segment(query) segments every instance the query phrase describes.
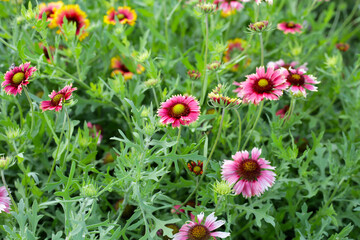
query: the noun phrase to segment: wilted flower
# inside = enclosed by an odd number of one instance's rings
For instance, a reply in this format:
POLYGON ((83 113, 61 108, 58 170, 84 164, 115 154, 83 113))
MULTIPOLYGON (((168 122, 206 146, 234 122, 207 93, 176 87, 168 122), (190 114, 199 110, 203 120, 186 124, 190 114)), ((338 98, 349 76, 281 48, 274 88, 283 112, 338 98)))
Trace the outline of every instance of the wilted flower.
POLYGON ((77 90, 77 88, 72 88, 72 84, 65 86, 63 89, 58 92, 57 92, 53 90, 51 94, 48 96, 52 99, 49 101, 42 101, 41 104, 40 109, 44 110, 42 111, 51 110, 60 111, 64 102, 70 100, 73 91, 77 90))
POLYGON ((302 25, 295 23, 291 21, 292 22, 283 22, 278 24, 277 27, 280 30, 284 32, 284 34, 289 34, 287 33, 295 34, 297 32, 301 33, 302 25))
POLYGON ((10 198, 8 197, 8 193, 5 187, 6 186, 2 186, 1 188, 0 186, 0 214, 1 212, 5 212, 9 213, 10 211, 10 198))
POLYGON ((188 125, 193 122, 197 120, 200 114, 200 109, 198 101, 194 97, 190 96, 177 95, 172 97, 165 102, 162 103, 160 108, 158 111, 158 116, 161 117, 161 123, 166 124, 170 124, 171 122, 173 128, 178 127, 181 125, 188 125))
POLYGON ((260 22, 250 23, 249 28, 251 30, 256 32, 260 32, 264 31, 267 27, 269 22, 267 21, 258 21, 260 22))
POLYGON ((61 33, 62 31, 61 29, 63 25, 63 19, 66 18, 69 23, 75 23, 76 25, 76 35, 80 36, 79 37, 80 42, 81 41, 88 36, 88 32, 84 31, 89 27, 90 23, 85 12, 84 12, 80 9, 79 5, 75 4, 77 5, 66 5, 54 12, 53 18, 49 26, 51 28, 59 27, 58 33, 61 33))
POLYGON ((295 96, 301 97, 302 96, 306 97, 306 89, 310 91, 317 91, 317 87, 316 87, 310 84, 317 84, 321 82, 316 81, 316 77, 315 77, 311 75, 305 75, 305 70, 301 69, 291 69, 290 67, 289 71, 284 71, 284 75, 286 79, 286 86, 289 87, 289 91, 295 96))
POLYGON ((172 239, 177 240, 208 240, 212 238, 217 238, 215 237, 224 238, 230 236, 230 233, 224 232, 211 232, 213 231, 226 223, 222 220, 216 221, 218 219, 213 215, 216 213, 211 213, 206 219, 204 223, 202 223, 204 218, 204 213, 199 213, 201 214, 197 215, 197 219, 186 223, 181 227, 179 233, 175 234, 174 238, 172 239))
POLYGON ((239 83, 234 81, 234 85, 241 86, 234 91, 238 93, 238 97, 243 98, 243 101, 252 103, 256 105, 260 102, 265 99, 272 100, 278 100, 279 96, 282 96, 283 90, 287 89, 286 80, 283 74, 284 70, 274 70, 274 68, 268 68, 266 73, 263 66, 256 69, 256 74, 247 75, 246 81, 239 83))
POLYGON ((41 3, 39 6, 39 14, 37 17, 38 19, 42 19, 42 16, 44 12, 46 15, 47 21, 51 21, 55 12, 63 6, 63 2, 61 1, 57 1, 59 2, 51 2, 47 4, 45 3, 41 3))
POLYGON ((118 9, 116 10, 112 7, 111 9, 107 11, 107 15, 104 16, 104 23, 109 24, 115 25, 116 23, 116 18, 117 18, 120 23, 123 24, 129 24, 130 26, 134 26, 137 19, 137 15, 135 11, 129 7, 118 7, 118 9))
POLYGON ((199 161, 196 163, 193 161, 191 161, 187 163, 188 169, 196 175, 202 175, 203 173, 203 162, 199 161))
POLYGON ((17 94, 21 94, 22 90, 22 86, 29 84, 29 79, 32 75, 37 69, 34 67, 30 67, 30 62, 29 62, 22 64, 18 67, 13 67, 9 69, 10 70, 5 73, 4 80, 1 85, 3 87, 5 91, 8 95, 13 94, 15 97, 17 94))
POLYGON ((249 156, 249 151, 240 151, 231 157, 235 160, 225 160, 222 166, 222 175, 223 179, 227 180, 230 184, 234 184, 234 190, 237 195, 242 194, 246 198, 248 198, 256 195, 259 196, 266 190, 274 184, 276 175, 272 170, 276 167, 272 167, 268 161, 263 158, 258 158, 261 154, 261 149, 253 148, 251 152, 251 159, 249 156))
POLYGON ((201 77, 201 73, 199 71, 195 70, 189 70, 187 73, 189 77, 193 80, 196 80, 200 78, 201 77))
POLYGON ((349 49, 350 45, 346 43, 337 43, 336 46, 337 49, 343 52, 345 52, 349 49))

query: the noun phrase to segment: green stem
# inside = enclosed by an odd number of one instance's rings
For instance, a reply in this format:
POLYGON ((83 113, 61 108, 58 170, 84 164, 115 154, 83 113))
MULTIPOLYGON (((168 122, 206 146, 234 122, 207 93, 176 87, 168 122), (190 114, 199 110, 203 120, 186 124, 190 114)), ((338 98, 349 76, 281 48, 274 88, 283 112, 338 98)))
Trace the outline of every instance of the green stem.
POLYGON ((242 148, 243 149, 245 149, 248 142, 252 134, 253 130, 254 130, 261 115, 263 108, 265 100, 264 102, 264 99, 261 103, 260 108, 258 112, 258 114, 253 125, 252 129, 251 129, 249 134, 242 148))
POLYGON ((20 125, 22 129, 24 122, 23 114, 22 109, 22 108, 18 100, 16 100, 15 103, 17 106, 19 110, 20 118, 20 125))
POLYGON ((60 147, 62 139, 62 138, 64 131, 66 121, 66 117, 64 115, 64 119, 61 132, 57 148, 55 156, 51 170, 48 178, 47 183, 49 183, 52 175, 55 168, 56 163, 58 155, 58 154, 60 147))
POLYGON ((204 61, 204 65, 203 76, 204 74, 203 80, 203 84, 202 95, 200 105, 201 107, 204 102, 206 95, 208 81, 207 78, 207 61, 208 49, 209 31, 208 16, 206 13, 205 18, 205 46, 204 61))
POLYGON ((154 96, 157 107, 159 108, 159 102, 158 101, 156 92, 154 87, 152 87, 152 89, 154 96))
POLYGON ((28 101, 30 105, 31 111, 31 122, 30 135, 30 137, 33 129, 34 121, 34 114, 33 105, 31 101, 31 99, 29 95, 26 87, 24 87, 24 91, 28 101))
POLYGON ((198 181, 196 186, 194 190, 182 204, 180 207, 184 206, 191 198, 198 189, 200 185, 200 184, 204 177, 207 169, 208 164, 212 156, 217 145, 218 141, 220 137, 223 124, 224 116, 225 112, 225 108, 223 108, 222 113, 221 119, 219 127, 217 136, 211 151, 208 158, 207 159, 204 165, 203 172, 199 181, 198 181))
POLYGON ((293 97, 292 96, 289 108, 285 115, 283 119, 282 118, 281 127, 285 122, 287 120, 291 118, 289 117, 291 117, 295 107, 296 99, 293 97))
POLYGON ((238 118, 239 124, 239 131, 238 142, 237 147, 238 151, 240 149, 242 134, 242 123, 240 115, 238 111, 236 110, 238 109, 233 109, 236 114, 238 118))
POLYGON ((1 170, 1 176, 3 184, 4 185, 7 192, 10 197, 12 203, 14 207, 16 212, 18 213, 18 209, 16 203, 13 198, 11 192, 10 192, 4 176, 4 172, 5 171, 1 170))
POLYGON ((264 47, 262 33, 259 34, 261 49, 261 64, 259 65, 264 66, 264 47))

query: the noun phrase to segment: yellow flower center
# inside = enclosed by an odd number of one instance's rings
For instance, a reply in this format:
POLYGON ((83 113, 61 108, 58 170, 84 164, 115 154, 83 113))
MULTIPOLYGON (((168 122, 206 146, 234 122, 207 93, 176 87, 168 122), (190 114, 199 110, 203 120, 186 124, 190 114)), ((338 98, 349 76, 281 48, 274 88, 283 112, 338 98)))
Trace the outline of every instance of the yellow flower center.
POLYGON ((295 26, 294 23, 289 23, 288 22, 287 27, 294 27, 295 26))
POLYGON ((124 19, 125 17, 125 15, 123 14, 117 14, 117 18, 120 20, 124 19))
POLYGON ((201 171, 201 167, 199 166, 195 166, 193 170, 194 173, 200 173, 201 171))
POLYGON ((202 225, 197 225, 190 229, 190 233, 188 237, 189 237, 190 240, 208 240, 210 238, 210 234, 209 236, 207 228, 202 225))
POLYGON ((248 172, 252 172, 257 169, 257 163, 254 161, 248 161, 243 164, 243 169, 248 172))
POLYGON ((52 98, 52 102, 56 105, 59 104, 59 103, 64 96, 63 94, 59 94, 55 95, 53 99, 52 98))
POLYGON ((19 72, 15 74, 12 79, 12 82, 16 84, 20 84, 24 79, 25 78, 25 74, 23 72, 19 72))
POLYGON ((185 106, 183 104, 179 103, 179 104, 174 105, 172 109, 172 111, 174 115, 181 116, 185 111, 185 106))
POLYGON ((258 81, 258 85, 261 87, 266 87, 269 83, 267 79, 261 79, 258 81))
POLYGON ((294 74, 293 73, 292 78, 296 80, 300 80, 301 76, 298 74, 294 74))

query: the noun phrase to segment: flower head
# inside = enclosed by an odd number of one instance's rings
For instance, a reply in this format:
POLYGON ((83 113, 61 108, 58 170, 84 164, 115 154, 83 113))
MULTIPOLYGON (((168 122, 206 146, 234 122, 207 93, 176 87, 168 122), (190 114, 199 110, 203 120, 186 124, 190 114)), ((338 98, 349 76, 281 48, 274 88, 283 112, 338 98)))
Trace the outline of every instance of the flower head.
POLYGON ((40 109, 44 110, 42 111, 51 110, 59 111, 63 108, 62 107, 63 102, 70 100, 73 91, 77 90, 77 88, 72 88, 72 84, 65 86, 63 89, 58 92, 57 92, 53 90, 51 94, 48 96, 52 99, 49 101, 42 101, 41 104, 40 109))
POLYGON ((188 169, 196 175, 202 175, 203 173, 203 162, 199 161, 196 163, 193 161, 191 161, 187 163, 188 169))
MULTIPOLYGON (((117 57, 113 57, 111 60, 110 68, 112 69, 111 76, 116 76, 114 75, 120 74, 123 76, 125 81, 126 81, 132 78, 134 74, 134 73, 129 70, 123 62, 122 58, 119 56, 115 56, 117 57)), ((136 70, 138 74, 141 74, 145 69, 142 65, 138 64, 137 66, 137 70, 136 70)))
POLYGON ((286 79, 286 86, 289 87, 290 92, 296 96, 300 94, 302 96, 306 97, 306 89, 310 91, 317 91, 317 87, 316 86, 310 84, 317 84, 319 83, 314 76, 310 75, 305 75, 305 70, 301 69, 291 69, 291 67, 288 71, 284 71, 284 75, 286 79))
POLYGON ((297 32, 301 33, 302 25, 297 23, 295 23, 291 21, 292 22, 283 22, 278 24, 277 27, 280 30, 284 32, 284 34, 289 34, 287 33, 295 34, 297 32))
POLYGON ((216 88, 212 90, 212 92, 208 94, 209 100, 210 98, 210 103, 213 107, 228 108, 238 107, 241 103, 242 102, 240 99, 236 98, 232 98, 223 95, 224 90, 224 86, 221 84, 219 84, 216 88))
POLYGON ((232 187, 233 186, 229 184, 226 180, 222 180, 221 182, 217 181, 215 182, 217 183, 213 184, 213 188, 214 192, 218 193, 216 194, 224 195, 228 195, 232 193, 233 192, 232 187))
POLYGON ((216 238, 216 237, 223 238, 230 236, 230 233, 226 232, 213 232, 213 231, 226 223, 222 220, 216 221, 218 219, 213 215, 216 213, 211 213, 206 219, 204 223, 202 223, 204 219, 204 213, 200 213, 197 217, 197 220, 190 221, 184 224, 180 229, 179 233, 175 234, 173 240, 208 240, 216 238))
POLYGON ((290 67, 294 69, 302 69, 306 71, 309 69, 305 66, 307 66, 307 63, 305 63, 302 65, 296 68, 296 66, 300 63, 296 61, 293 61, 289 63, 285 63, 284 60, 280 59, 280 60, 273 62, 274 61, 268 62, 267 67, 272 67, 276 70, 277 69, 284 68, 288 70, 289 70, 290 67))
POLYGON ((9 213, 10 207, 10 198, 8 197, 8 193, 5 187, 6 186, 2 186, 1 188, 0 186, 0 214, 1 212, 5 212, 9 213))
POLYGON ((276 167, 272 167, 268 161, 263 158, 258 158, 261 154, 261 149, 253 148, 251 152, 251 158, 248 151, 240 151, 232 156, 233 160, 224 160, 222 167, 222 177, 230 183, 228 184, 234 184, 234 190, 236 195, 242 194, 246 198, 254 196, 260 196, 266 190, 274 184, 276 175, 272 170, 276 167))
MULTIPOLYGON (((243 50, 244 52, 244 48, 247 43, 245 40, 238 38, 234 38, 236 39, 229 40, 228 43, 228 49, 224 52, 223 61, 224 62, 228 62, 239 55, 243 50)), ((231 70, 235 72, 239 69, 240 65, 239 64, 235 64, 232 68, 231 70)))
POLYGON ((225 17, 234 14, 234 12, 241 10, 241 9, 245 7, 237 0, 214 0, 214 5, 215 3, 218 7, 218 8, 222 10, 222 16, 225 17))
MULTIPOLYGON (((63 19, 66 18, 69 23, 75 23, 76 25, 76 35, 80 35, 79 38, 80 41, 87 37, 88 33, 84 31, 89 27, 90 23, 85 12, 84 12, 80 9, 79 5, 75 4, 77 5, 67 5, 63 6, 54 13, 53 18, 49 26, 50 28, 54 28, 57 27, 62 28, 63 22, 64 24, 63 19)), ((58 33, 61 33, 61 30, 59 30, 58 33)))
POLYGON ((13 94, 15 97, 17 94, 21 94, 22 90, 22 86, 29 84, 29 79, 32 75, 37 69, 34 67, 30 67, 30 62, 28 62, 16 67, 10 68, 10 70, 5 73, 4 80, 1 85, 3 87, 5 91, 8 95, 13 94))
POLYGON ((200 109, 198 101, 194 97, 190 96, 177 95, 172 97, 166 101, 162 103, 160 108, 158 111, 158 116, 161 117, 161 123, 166 124, 170 124, 171 122, 173 128, 178 127, 181 125, 188 125, 193 122, 197 120, 200 114, 200 109))
POLYGON ((349 49, 350 45, 346 43, 337 43, 336 46, 337 49, 343 52, 345 52, 349 49))
POLYGON ((137 15, 135 11, 129 7, 118 7, 118 9, 116 10, 112 7, 111 9, 107 11, 107 15, 104 16, 104 23, 109 24, 115 25, 116 23, 116 18, 117 18, 120 23, 123 24, 129 24, 130 26, 134 26, 137 19, 137 15))
POLYGON ((258 21, 260 22, 250 23, 249 28, 251 30, 256 32, 260 32, 264 31, 267 27, 269 23, 268 21, 258 21))
POLYGON ((246 81, 239 83, 234 81, 234 84, 239 86, 241 86, 234 91, 238 93, 238 97, 243 98, 243 101, 247 102, 251 102, 256 105, 260 102, 265 99, 274 100, 278 100, 279 96, 282 96, 283 92, 287 87, 286 83, 285 85, 286 80, 283 74, 283 70, 274 70, 274 68, 268 68, 266 73, 263 66, 256 69, 256 74, 247 75, 246 81))
POLYGON ((42 16, 44 12, 46 15, 47 21, 51 21, 55 12, 63 6, 63 2, 61 1, 57 1, 59 2, 51 2, 47 4, 45 3, 41 3, 39 6, 39 12, 38 19, 42 19, 42 16))
POLYGON ((201 73, 199 71, 195 70, 189 70, 187 73, 190 78, 190 79, 195 80, 199 79, 201 77, 201 73))

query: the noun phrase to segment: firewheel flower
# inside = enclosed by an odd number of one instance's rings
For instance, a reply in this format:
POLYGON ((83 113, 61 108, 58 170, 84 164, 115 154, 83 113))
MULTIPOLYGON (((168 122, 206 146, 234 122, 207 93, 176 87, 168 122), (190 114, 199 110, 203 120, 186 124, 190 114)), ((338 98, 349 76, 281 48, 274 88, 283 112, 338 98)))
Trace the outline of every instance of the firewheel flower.
POLYGON ((10 207, 10 198, 8 197, 8 193, 5 187, 6 186, 2 186, 1 188, 0 186, 0 214, 1 212, 5 212, 9 213, 10 207))
POLYGON ((290 67, 294 69, 302 69, 306 71, 308 70, 307 65, 307 63, 305 63, 302 65, 296 68, 296 66, 300 63, 296 61, 293 61, 289 63, 285 63, 284 60, 280 59, 280 60, 273 62, 274 61, 268 62, 267 67, 273 67, 276 71, 276 69, 280 69, 281 67, 287 69, 288 71, 290 67))
POLYGON ((63 6, 63 2, 61 1, 57 1, 59 2, 51 2, 47 4, 45 3, 41 3, 39 6, 39 12, 38 19, 42 19, 43 12, 44 14, 45 12, 47 21, 51 21, 55 12, 63 6))
POLYGON ((187 163, 188 169, 196 175, 202 175, 203 173, 203 162, 199 161, 197 163, 193 161, 191 161, 187 163))
POLYGON ((337 49, 343 52, 345 52, 349 49, 350 45, 346 43, 337 43, 336 46, 337 49))
POLYGON ((41 104, 40 109, 44 110, 42 111, 51 110, 60 111, 64 102, 69 100, 71 98, 73 90, 74 91, 78 89, 76 88, 72 88, 72 84, 65 86, 63 89, 58 92, 57 92, 53 90, 51 94, 48 96, 52 99, 49 101, 42 101, 41 104))
POLYGON ((244 6, 237 0, 214 0, 214 5, 215 3, 218 7, 220 9, 225 12, 230 12, 234 10, 239 10, 243 8, 244 6))
MULTIPOLYGON (((79 40, 81 41, 88 36, 88 32, 84 31, 89 27, 90 23, 85 12, 84 12, 80 9, 79 5, 75 4, 77 5, 66 5, 54 12, 53 18, 50 24, 49 25, 50 28, 54 28, 57 27, 62 28, 63 23, 63 19, 66 18, 69 23, 75 23, 76 25, 76 35, 79 36, 79 40)), ((59 34, 63 31, 59 30, 58 32, 59 34)))
MULTIPOLYGON (((112 69, 111 76, 113 77, 118 74, 122 74, 122 77, 123 75, 125 81, 126 81, 132 78, 134 74, 134 73, 129 70, 123 62, 121 57, 120 56, 116 56, 111 59, 110 68, 112 69)), ((136 70, 138 74, 141 74, 146 69, 140 64, 137 65, 137 70, 136 70)))
POLYGON ((280 30, 284 32, 284 34, 289 34, 287 33, 295 34, 297 32, 301 33, 302 25, 297 23, 295 23, 291 21, 292 22, 283 22, 278 24, 277 27, 280 30))
MULTIPOLYGON (((227 45, 228 49, 224 52, 223 61, 224 62, 228 62, 241 53, 244 49, 247 43, 245 40, 238 38, 234 38, 236 39, 229 40, 227 45)), ((232 68, 231 70, 234 72, 238 71, 238 70, 240 66, 239 64, 235 64, 232 68)), ((248 67, 247 66, 249 62, 247 62, 244 67, 248 67)))
POLYGON ((232 156, 233 160, 224 160, 222 167, 222 178, 228 181, 229 184, 235 184, 233 188, 236 195, 242 194, 246 198, 254 196, 260 196, 266 190, 274 184, 276 175, 272 170, 276 167, 272 167, 268 161, 263 158, 258 158, 261 154, 261 149, 253 148, 251 152, 251 158, 248 151, 240 151, 232 156))
POLYGON ((186 223, 180 228, 179 233, 175 234, 173 240, 204 240, 215 239, 216 237, 223 238, 230 236, 230 233, 226 232, 218 232, 220 231, 212 232, 216 229, 220 227, 225 224, 225 220, 221 220, 215 221, 218 219, 213 215, 216 213, 211 213, 206 219, 204 223, 202 223, 204 219, 204 213, 200 213, 197 217, 197 220, 190 221, 186 223))
POLYGON ((286 86, 289 87, 290 92, 295 95, 299 95, 299 94, 305 97, 306 97, 306 89, 310 91, 317 91, 317 87, 316 87, 310 84, 317 84, 321 82, 315 80, 317 78, 311 75, 305 75, 305 70, 301 69, 291 69, 291 67, 288 71, 284 71, 284 75, 286 79, 286 86))
POLYGON ((109 24, 115 25, 116 23, 116 17, 120 23, 123 24, 129 24, 130 26, 134 26, 137 19, 137 15, 135 11, 129 7, 118 7, 118 9, 116 10, 112 7, 111 9, 107 11, 107 15, 104 16, 104 23, 109 24))
POLYGON ((283 90, 287 89, 286 80, 283 74, 284 70, 285 69, 275 70, 271 67, 267 69, 267 72, 265 72, 265 68, 263 66, 256 69, 256 74, 247 75, 246 81, 239 83, 234 81, 234 85, 241 86, 233 91, 238 93, 238 97, 243 98, 243 102, 250 102, 256 105, 260 102, 265 99, 274 100, 278 100, 279 96, 282 96, 283 90))
POLYGON ((190 96, 177 95, 172 97, 166 101, 162 103, 160 108, 158 111, 158 116, 161 117, 160 123, 165 124, 170 124, 171 122, 173 128, 178 127, 181 125, 188 125, 193 122, 197 120, 200 114, 200 110, 199 103, 194 97, 190 96))
POLYGON ((3 87, 5 91, 8 95, 13 94, 15 97, 17 94, 21 94, 22 90, 22 86, 29 84, 29 79, 36 70, 37 70, 36 67, 30 67, 30 62, 26 63, 19 65, 21 66, 9 68, 11 69, 5 73, 4 80, 1 85, 3 87))

